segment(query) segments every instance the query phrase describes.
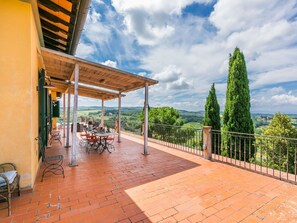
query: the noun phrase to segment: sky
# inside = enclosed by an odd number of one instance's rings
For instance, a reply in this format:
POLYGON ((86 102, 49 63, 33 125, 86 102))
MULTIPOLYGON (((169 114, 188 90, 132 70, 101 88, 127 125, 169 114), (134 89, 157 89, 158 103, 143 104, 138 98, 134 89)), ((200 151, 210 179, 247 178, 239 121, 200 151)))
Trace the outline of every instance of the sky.
MULTIPOLYGON (((133 73, 158 80, 159 84, 149 88, 149 103, 151 107, 167 106, 190 111, 203 111, 206 99, 212 83, 214 82, 221 112, 224 110, 226 93, 229 55, 233 53, 235 47, 239 47, 245 56, 248 74, 251 99, 251 112, 272 113, 278 112, 296 114, 297 108, 297 0, 251 0, 245 1, 229 0, 106 0, 92 0, 82 35, 75 56, 133 73)), ((128 93, 122 100, 122 106, 143 106, 144 100, 144 89, 128 93)), ((101 105, 100 101, 92 99, 79 97, 79 105, 101 105)), ((117 100, 105 102, 105 106, 117 106, 117 100)))

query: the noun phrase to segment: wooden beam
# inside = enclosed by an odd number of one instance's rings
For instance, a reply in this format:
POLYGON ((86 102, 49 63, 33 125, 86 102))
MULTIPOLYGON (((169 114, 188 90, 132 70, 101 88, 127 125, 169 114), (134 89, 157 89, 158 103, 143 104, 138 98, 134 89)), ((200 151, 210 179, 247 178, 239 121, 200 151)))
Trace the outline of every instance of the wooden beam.
POLYGON ((42 26, 47 28, 55 32, 61 32, 65 34, 65 35, 69 35, 69 33, 65 30, 49 22, 44 20, 45 19, 40 18, 41 24, 42 26))
POLYGON ((67 49, 67 45, 66 45, 55 40, 51 38, 49 38, 46 36, 44 36, 44 41, 45 41, 52 44, 52 45, 61 46, 65 48, 66 49, 67 49))
POLYGON ((61 12, 69 16, 73 15, 72 14, 71 12, 65 9, 59 5, 55 3, 50 0, 39 0, 39 3, 46 7, 47 8, 48 8, 56 12, 61 12))
POLYGON ((75 76, 75 74, 76 66, 75 66, 71 75, 69 78, 69 80, 70 82, 74 80, 75 76))
POLYGON ((70 28, 71 27, 73 28, 74 25, 73 24, 66 21, 60 18, 55 15, 50 13, 45 10, 44 10, 41 8, 39 8, 39 13, 41 17, 44 17, 50 20, 55 23, 59 23, 64 25, 70 28))
POLYGON ((44 36, 48 36, 49 37, 57 40, 61 40, 65 42, 69 41, 67 39, 56 34, 47 29, 43 28, 42 27, 42 31, 44 36))
POLYGON ((65 52, 65 49, 61 49, 61 48, 55 45, 50 42, 44 41, 47 47, 58 51, 65 52))
POLYGON ((54 41, 65 46, 67 49, 68 46, 67 45, 68 43, 62 40, 54 38, 45 34, 44 33, 44 38, 46 38, 51 41, 54 41))

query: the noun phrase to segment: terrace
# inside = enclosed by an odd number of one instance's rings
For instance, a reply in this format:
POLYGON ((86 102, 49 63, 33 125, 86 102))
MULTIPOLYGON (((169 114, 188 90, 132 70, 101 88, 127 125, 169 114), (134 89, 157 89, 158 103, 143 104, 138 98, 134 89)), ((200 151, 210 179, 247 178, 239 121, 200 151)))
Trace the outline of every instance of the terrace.
POLYGON ((15 197, 12 202, 12 216, 7 217, 7 210, 0 210, 0 222, 101 222, 120 222, 124 223, 135 222, 294 222, 297 218, 297 189, 295 185, 220 162, 209 161, 195 155, 149 141, 150 156, 143 156, 143 139, 122 133, 122 143, 115 143, 115 151, 110 154, 106 152, 100 155, 93 151, 88 155, 83 147, 78 147, 78 167, 68 167, 71 155, 70 150, 64 148, 58 143, 53 144, 52 148, 45 150, 50 154, 64 154, 65 180, 60 176, 48 176, 40 183, 42 166, 37 177, 33 193, 23 194, 19 197, 15 197))

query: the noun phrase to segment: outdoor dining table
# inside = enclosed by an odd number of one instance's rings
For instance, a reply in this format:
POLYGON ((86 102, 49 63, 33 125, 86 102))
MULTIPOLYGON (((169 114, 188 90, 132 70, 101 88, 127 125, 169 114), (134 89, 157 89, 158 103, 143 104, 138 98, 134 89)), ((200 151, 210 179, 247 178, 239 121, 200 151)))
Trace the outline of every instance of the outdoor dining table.
POLYGON ((108 133, 102 132, 104 133, 97 132, 93 134, 95 134, 100 140, 99 141, 99 145, 98 147, 102 146, 102 150, 98 153, 101 154, 105 151, 103 150, 107 150, 110 154, 112 152, 110 151, 107 143, 107 139, 112 136, 112 137, 116 137, 114 136, 118 134, 114 133, 108 133))

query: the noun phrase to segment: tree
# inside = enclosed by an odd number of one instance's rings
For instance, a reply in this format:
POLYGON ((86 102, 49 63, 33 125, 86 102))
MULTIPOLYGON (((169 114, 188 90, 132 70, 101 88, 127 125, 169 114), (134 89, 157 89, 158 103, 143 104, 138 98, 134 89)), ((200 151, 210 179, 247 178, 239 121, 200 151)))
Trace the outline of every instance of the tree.
MULTIPOLYGON (((205 108, 205 112, 203 121, 203 125, 206 126, 212 126, 213 131, 214 130, 219 130, 221 129, 220 116, 220 108, 217 100, 214 83, 213 83, 209 92, 209 94, 206 101, 205 108)), ((221 136, 220 132, 216 132, 216 133, 212 135, 212 149, 213 153, 219 154, 220 153, 218 144, 221 140, 221 136)))
MULTIPOLYGON (((169 125, 182 126, 184 123, 180 116, 179 112, 175 109, 171 107, 157 107, 155 108, 149 109, 149 125, 158 124, 169 125)), ((141 121, 144 119, 144 112, 142 112, 139 117, 141 121)))
POLYGON ((204 126, 212 126, 212 129, 215 130, 220 130, 221 126, 220 119, 220 108, 217 100, 214 83, 213 83, 209 92, 209 94, 206 101, 205 108, 205 113, 203 123, 204 126))
MULTIPOLYGON (((175 109, 171 107, 157 107, 149 110, 149 131, 148 133, 149 137, 155 138, 160 140, 177 144, 183 144, 187 142, 192 142, 192 144, 196 143, 196 138, 194 141, 195 135, 195 129, 191 128, 186 128, 182 127, 184 122, 180 117, 179 112, 175 109)), ((140 120, 143 120, 144 115, 143 111, 139 117, 140 120)))
MULTIPOLYGON (((242 52, 236 47, 234 51, 233 55, 230 55, 229 64, 229 69, 227 87, 225 108, 223 116, 223 132, 234 132, 254 134, 253 122, 251 117, 250 110, 250 101, 249 84, 244 56, 242 52)), ((224 136, 224 141, 226 146, 224 147, 225 153, 236 158, 243 160, 244 158, 244 149, 247 146, 239 145, 232 146, 227 144, 230 142, 229 137, 224 136), (235 154, 234 148, 239 148, 235 154), (229 154, 230 150, 232 154, 229 154)), ((254 156, 255 151, 253 145, 252 148, 251 155, 254 156)))
POLYGON ((294 174, 294 165, 296 144, 296 140, 291 140, 287 138, 297 138, 297 132, 296 128, 292 125, 292 121, 290 117, 284 114, 276 113, 273 118, 270 124, 265 128, 264 135, 271 136, 276 136, 279 138, 267 138, 268 144, 266 147, 266 151, 267 158, 266 162, 268 166, 274 168, 279 169, 283 171, 288 171, 294 174))

